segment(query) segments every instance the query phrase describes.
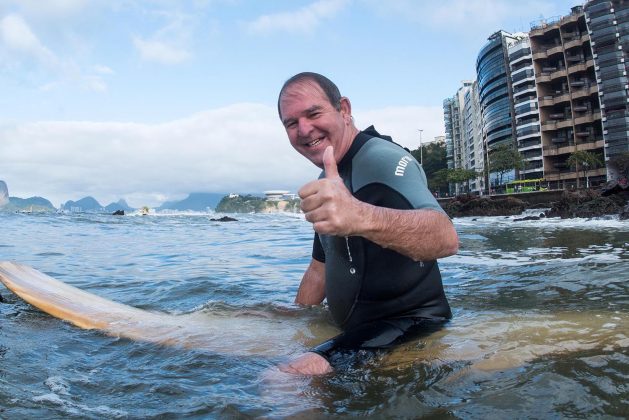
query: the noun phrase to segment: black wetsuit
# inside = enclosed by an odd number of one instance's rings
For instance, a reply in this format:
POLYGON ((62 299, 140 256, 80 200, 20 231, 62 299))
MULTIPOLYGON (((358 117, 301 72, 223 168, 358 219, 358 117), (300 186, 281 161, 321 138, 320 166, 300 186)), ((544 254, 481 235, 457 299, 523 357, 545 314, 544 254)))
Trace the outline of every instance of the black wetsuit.
MULTIPOLYGON (((340 237, 315 234, 312 257, 316 260, 325 263, 326 295, 330 311, 335 322, 345 331, 341 334, 311 349, 327 358, 335 351, 374 348, 387 348, 423 331, 433 330, 451 317, 451 312, 444 292, 437 261, 415 261, 390 249, 386 249, 362 237, 340 237)), ((338 165, 339 174, 347 187, 358 200, 382 207, 400 209, 427 209, 444 212, 428 189, 425 176, 419 164, 408 151, 380 134, 371 127, 356 136, 349 150, 338 165)))

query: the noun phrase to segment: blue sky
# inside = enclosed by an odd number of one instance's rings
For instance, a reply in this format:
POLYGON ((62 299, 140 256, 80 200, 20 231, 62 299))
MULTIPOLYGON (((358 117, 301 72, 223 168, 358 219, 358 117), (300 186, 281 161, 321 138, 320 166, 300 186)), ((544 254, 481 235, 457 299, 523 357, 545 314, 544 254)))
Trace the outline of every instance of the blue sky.
POLYGON ((174 1, 0 0, 0 179, 5 180, 13 197, 45 196, 56 204, 90 195, 105 204, 123 197, 133 206, 153 205, 197 191, 229 192, 258 191, 281 188, 295 191, 319 172, 291 149, 275 112, 278 91, 285 79, 300 71, 317 71, 330 77, 350 99, 359 129, 372 124, 407 147, 417 148, 420 128, 424 142, 444 133, 441 106, 443 99, 455 93, 461 80, 474 78, 475 57, 489 35, 497 30, 528 31, 532 21, 566 14, 580 1, 496 0, 453 0, 431 1, 391 0, 310 0, 294 1, 218 0, 174 1))

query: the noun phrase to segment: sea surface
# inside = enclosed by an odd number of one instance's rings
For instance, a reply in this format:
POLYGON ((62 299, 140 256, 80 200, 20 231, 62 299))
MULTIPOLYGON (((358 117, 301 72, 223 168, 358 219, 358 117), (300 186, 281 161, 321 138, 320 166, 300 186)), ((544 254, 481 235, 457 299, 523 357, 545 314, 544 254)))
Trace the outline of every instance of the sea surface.
POLYGON ((406 344, 389 353, 359 354, 329 376, 310 378, 281 374, 275 366, 338 332, 324 307, 302 308, 292 304, 302 274, 309 260, 313 229, 300 215, 235 215, 238 221, 221 223, 209 220, 222 215, 184 213, 121 216, 78 214, 0 214, 0 259, 21 262, 74 286, 106 298, 143 309, 179 315, 194 314, 207 321, 207 345, 194 348, 154 344, 109 336, 100 331, 84 330, 38 311, 0 285, 0 419, 94 418, 332 418, 547 419, 580 418, 629 418, 629 222, 615 219, 514 221, 515 217, 486 217, 454 219, 461 243, 459 254, 439 261, 446 290, 455 318, 441 331, 406 344))

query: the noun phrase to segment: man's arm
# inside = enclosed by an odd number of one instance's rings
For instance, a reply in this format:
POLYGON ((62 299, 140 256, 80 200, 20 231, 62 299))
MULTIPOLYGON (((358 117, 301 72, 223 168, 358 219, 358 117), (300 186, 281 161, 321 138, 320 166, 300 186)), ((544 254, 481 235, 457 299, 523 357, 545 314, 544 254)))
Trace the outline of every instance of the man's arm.
POLYGON ((314 230, 319 233, 340 236, 361 236, 383 247, 392 249, 417 261, 427 261, 455 254, 458 250, 458 236, 449 218, 440 211, 427 209, 401 210, 379 207, 360 201, 352 196, 339 176, 331 147, 324 154, 324 162, 326 177, 309 183, 300 189, 299 194, 302 199, 301 206, 307 220, 313 223, 314 230))
POLYGON ((305 305, 318 305, 325 299, 325 264, 314 259, 312 259, 309 266, 303 276, 295 299, 295 303, 305 305))
MULTIPOLYGON (((325 264, 314 259, 312 259, 309 266, 303 276, 295 299, 295 303, 303 305, 318 305, 325 299, 325 264)), ((279 369, 286 373, 308 375, 319 375, 332 372, 332 367, 326 359, 318 354, 311 352, 306 352, 287 363, 280 365, 279 369)))
POLYGON ((362 236, 383 247, 391 249, 417 261, 428 261, 453 255, 458 252, 458 236, 451 221, 445 214, 435 210, 426 209, 412 210, 398 210, 374 206, 354 199, 355 201, 357 219, 353 221, 349 218, 353 215, 348 211, 348 226, 353 226, 351 235, 362 236))

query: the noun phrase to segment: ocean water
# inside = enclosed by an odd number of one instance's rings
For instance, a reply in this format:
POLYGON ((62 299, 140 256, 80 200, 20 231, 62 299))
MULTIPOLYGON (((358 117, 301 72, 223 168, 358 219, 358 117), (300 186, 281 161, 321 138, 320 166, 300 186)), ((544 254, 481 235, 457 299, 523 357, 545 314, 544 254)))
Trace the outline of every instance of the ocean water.
POLYGON ((15 260, 89 292, 147 310, 179 314, 194 314, 207 323, 206 344, 197 347, 167 346, 112 337, 98 331, 80 329, 36 310, 0 286, 4 303, 0 303, 0 418, 340 418, 362 416, 370 418, 628 418, 629 404, 629 222, 614 219, 513 221, 514 217, 462 218, 454 220, 461 241, 460 254, 439 261, 445 286, 455 317, 443 330, 404 345, 389 353, 361 354, 332 375, 313 378, 289 376, 277 371, 277 364, 338 332, 324 308, 301 308, 291 304, 309 259, 312 228, 300 215, 237 215, 238 222, 224 223, 210 221, 214 214, 157 214, 146 216, 0 214, 0 260, 15 260))

